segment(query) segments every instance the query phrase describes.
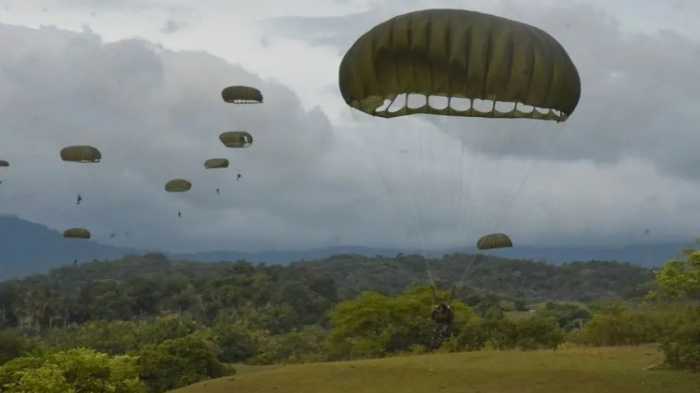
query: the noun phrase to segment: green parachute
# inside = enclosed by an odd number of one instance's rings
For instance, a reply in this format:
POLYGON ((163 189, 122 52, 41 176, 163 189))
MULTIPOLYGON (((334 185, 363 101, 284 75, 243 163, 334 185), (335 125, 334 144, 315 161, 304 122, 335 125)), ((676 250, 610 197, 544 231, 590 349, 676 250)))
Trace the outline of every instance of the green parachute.
POLYGON ((534 26, 496 16, 465 10, 429 9, 400 15, 376 26, 359 38, 346 53, 340 65, 339 76, 340 91, 347 104, 354 108, 372 115, 387 118, 420 113, 457 116, 493 118, 525 118, 564 121, 572 114, 580 98, 581 84, 577 69, 562 45, 548 33, 534 26), (417 106, 409 106, 408 97, 402 108, 391 111, 394 101, 403 94, 424 96, 424 102, 417 106), (446 97, 448 102, 444 108, 431 107, 429 97, 446 97), (486 112, 474 107, 474 100, 489 100, 493 106, 486 112), (512 105, 503 110, 496 109, 497 102, 512 105), (468 105, 456 105, 455 98, 468 100, 468 105), (522 110, 521 106, 531 107, 531 110, 522 110))
POLYGON ((241 104, 257 104, 263 102, 263 97, 261 92, 256 88, 245 86, 230 86, 223 89, 221 93, 223 100, 228 103, 241 104))
POLYGON ((99 150, 93 146, 83 145, 79 145, 75 146, 71 146, 63 148, 60 152, 61 159, 68 162, 89 163, 96 163, 100 162, 101 158, 101 154, 99 150))
POLYGON ((191 182, 187 180, 183 179, 174 179, 167 182, 165 186, 165 191, 170 192, 186 192, 190 190, 192 186, 191 182))
POLYGON ((251 134, 245 131, 231 131, 222 133, 219 138, 222 143, 227 147, 232 148, 246 148, 253 144, 253 138, 251 134))
POLYGON ((228 159, 220 158, 212 158, 214 159, 209 159, 205 161, 204 165, 206 169, 219 169, 228 168, 229 166, 229 161, 228 159))
POLYGON ((67 230, 63 233, 64 238, 75 239, 90 239, 91 237, 90 231, 84 228, 72 228, 67 230))
POLYGON ((513 247, 512 241, 506 234, 500 233, 496 233, 494 234, 490 234, 483 236, 478 240, 477 245, 478 250, 485 250, 503 248, 508 248, 513 247))

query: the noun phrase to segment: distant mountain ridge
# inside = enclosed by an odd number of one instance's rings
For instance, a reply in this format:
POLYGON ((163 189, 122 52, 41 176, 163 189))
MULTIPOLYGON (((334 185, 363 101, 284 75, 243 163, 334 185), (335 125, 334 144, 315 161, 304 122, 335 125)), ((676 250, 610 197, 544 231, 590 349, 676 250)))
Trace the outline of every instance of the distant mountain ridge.
MULTIPOLYGON (((87 241, 72 241, 64 239, 61 233, 45 226, 25 220, 13 215, 0 215, 0 280, 18 277, 36 273, 44 273, 53 268, 68 264, 77 259, 82 262, 94 260, 116 259, 129 255, 141 255, 146 251, 101 244, 93 240, 87 241)), ((565 262, 594 260, 627 262, 648 267, 661 265, 665 261, 680 254, 683 249, 690 247, 690 243, 671 243, 640 245, 632 245, 620 247, 536 247, 526 246, 489 253, 501 257, 542 261, 554 264, 560 264, 565 262)), ((370 257, 379 256, 392 257, 398 254, 414 254, 418 251, 393 248, 377 248, 353 246, 338 246, 332 247, 293 251, 287 250, 254 252, 218 251, 183 254, 167 253, 171 259, 208 262, 231 261, 243 259, 255 263, 284 264, 297 261, 319 260, 338 255, 354 254, 370 257)), ((444 254, 461 253, 475 253, 473 248, 428 251, 427 256, 439 257, 444 254)))
POLYGON ((80 261, 88 261, 94 259, 114 259, 133 254, 135 250, 99 244, 91 240, 84 241, 64 239, 62 233, 39 224, 24 220, 14 215, 0 215, 0 279, 14 278, 36 273, 44 273, 53 268, 71 263, 76 259, 80 261))
MULTIPOLYGON (((599 260, 597 261, 614 261, 625 262, 640 266, 649 267, 659 266, 669 259, 680 255, 684 249, 692 247, 692 243, 671 243, 613 246, 543 247, 523 246, 507 249, 487 252, 487 254, 506 258, 538 261, 554 264, 560 264, 569 262, 599 260)), ((440 257, 445 254, 474 254, 478 251, 474 248, 459 248, 422 252, 416 249, 410 250, 394 248, 378 248, 347 246, 339 246, 298 251, 269 251, 250 253, 231 251, 218 251, 182 254, 170 254, 171 259, 192 261, 213 262, 243 260, 251 262, 280 264, 284 264, 304 260, 308 261, 328 258, 333 256, 350 254, 371 257, 377 256, 392 257, 398 254, 420 254, 431 257, 440 257)))

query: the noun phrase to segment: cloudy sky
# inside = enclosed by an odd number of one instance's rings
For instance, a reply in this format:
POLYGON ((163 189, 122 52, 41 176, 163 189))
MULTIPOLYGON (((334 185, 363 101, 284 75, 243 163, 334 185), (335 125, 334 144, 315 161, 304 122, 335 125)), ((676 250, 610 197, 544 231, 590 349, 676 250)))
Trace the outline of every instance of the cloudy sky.
POLYGON ((172 251, 294 249, 343 245, 437 248, 470 245, 484 232, 507 231, 518 244, 541 245, 621 244, 694 238, 700 231, 700 25, 700 3, 693 1, 618 0, 541 1, 313 0, 233 0, 0 0, 0 157, 13 165, 0 173, 0 210, 61 230, 74 226, 88 226, 97 240, 111 244, 172 251), (492 13, 539 26, 555 36, 565 46, 581 73, 583 95, 574 115, 565 123, 410 116, 385 121, 348 108, 337 90, 337 69, 343 54, 361 33, 394 15, 426 8, 462 8, 492 13), (257 85, 266 97, 263 105, 234 106, 221 101, 220 89, 231 84, 257 85), (59 161, 58 150, 71 144, 91 144, 101 149, 104 161, 96 165, 72 165, 59 161), (251 149, 227 150, 218 140, 219 132, 248 129, 256 139, 251 149), (185 194, 165 194, 163 184, 174 176, 192 179, 194 190, 185 194), (204 171, 205 158, 228 157, 233 165, 228 170, 204 171), (78 191, 85 199, 79 207, 74 204, 78 191))

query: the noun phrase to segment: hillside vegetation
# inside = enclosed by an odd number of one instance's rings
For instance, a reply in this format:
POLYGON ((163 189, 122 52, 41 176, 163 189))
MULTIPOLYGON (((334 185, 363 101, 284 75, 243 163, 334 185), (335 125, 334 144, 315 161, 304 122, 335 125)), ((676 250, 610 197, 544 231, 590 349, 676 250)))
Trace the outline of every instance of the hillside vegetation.
MULTIPOLYGON (((401 256, 394 258, 370 258, 354 255, 339 256, 320 261, 295 263, 289 266, 254 265, 244 261, 215 263, 181 262, 170 261, 163 254, 148 254, 140 257, 135 256, 113 261, 71 265, 53 270, 48 274, 0 283, 0 327, 23 327, 38 331, 50 327, 84 323, 91 320, 130 320, 156 316, 166 313, 189 314, 200 320, 214 320, 220 311, 268 305, 284 309, 291 328, 318 322, 336 301, 352 298, 367 290, 395 296, 411 286, 428 286, 425 260, 419 256, 401 256)), ((653 281, 653 275, 650 270, 626 264, 607 262, 582 262, 559 266, 481 256, 465 277, 463 290, 458 293, 460 298, 474 306, 486 296, 491 296, 494 303, 505 297, 522 302, 556 300, 622 299, 644 296, 653 281)), ((474 260, 473 256, 456 254, 427 262, 439 286, 449 290, 474 260)))
POLYGON ((314 274, 327 276, 337 283, 339 295, 344 298, 353 297, 364 291, 371 290, 391 294, 401 293, 408 286, 427 283, 427 265, 439 286, 447 288, 459 283, 464 275, 463 286, 504 296, 530 300, 578 300, 582 301, 643 296, 649 289, 649 285, 653 280, 652 270, 624 263, 600 261, 579 262, 560 265, 554 265, 530 261, 508 259, 483 255, 449 254, 437 259, 429 259, 416 255, 399 255, 393 258, 379 256, 372 258, 355 255, 341 255, 317 261, 295 263, 293 267, 305 269, 314 274))

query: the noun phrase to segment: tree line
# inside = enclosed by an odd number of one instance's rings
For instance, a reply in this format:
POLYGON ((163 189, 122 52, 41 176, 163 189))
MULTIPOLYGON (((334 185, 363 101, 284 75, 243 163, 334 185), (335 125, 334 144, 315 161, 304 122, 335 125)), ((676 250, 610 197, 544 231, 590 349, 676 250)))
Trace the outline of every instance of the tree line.
MULTIPOLYGON (((394 259, 340 256, 321 262, 306 262, 283 266, 254 265, 244 261, 207 264, 171 261, 159 254, 60 268, 48 274, 0 283, 0 363, 0 392, 53 391, 53 387, 70 386, 76 391, 113 392, 162 392, 201 380, 235 373, 232 363, 262 364, 353 359, 427 352, 434 327, 429 315, 436 301, 450 301, 456 314, 454 335, 437 350, 446 351, 555 349, 565 342, 583 345, 630 345, 660 343, 669 365, 682 368, 698 368, 700 313, 695 302, 700 291, 692 285, 700 256, 690 252, 686 259, 670 262, 656 276, 644 271, 619 278, 618 292, 610 291, 599 299, 549 299, 516 297, 507 285, 484 288, 499 279, 484 279, 482 285, 454 292, 444 279, 436 292, 418 277, 426 272, 417 267, 420 258, 400 256, 394 259), (375 281, 390 274, 376 274, 389 269, 399 278, 375 281), (101 381, 100 389, 88 386, 101 381), (355 271, 348 264, 358 262, 355 271)), ((591 262, 543 269, 556 272, 570 282, 580 280, 580 288, 608 288, 617 275, 608 275, 603 283, 595 283, 602 273, 636 271, 628 265, 603 262, 591 262)), ((495 261, 488 272, 473 274, 498 275, 537 277, 543 268, 535 263, 495 261)), ((458 257, 448 256, 432 263, 444 275, 458 257)), ((529 282, 529 288, 545 285, 529 282)))

